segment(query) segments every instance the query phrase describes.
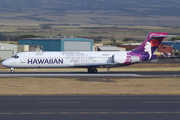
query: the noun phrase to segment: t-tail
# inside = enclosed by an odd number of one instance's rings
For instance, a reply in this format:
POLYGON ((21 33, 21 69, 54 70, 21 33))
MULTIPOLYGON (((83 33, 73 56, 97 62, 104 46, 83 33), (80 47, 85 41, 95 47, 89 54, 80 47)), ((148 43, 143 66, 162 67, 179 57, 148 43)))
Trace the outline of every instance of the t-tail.
POLYGON ((149 34, 146 39, 140 46, 130 52, 132 53, 136 56, 139 56, 141 61, 149 60, 154 59, 158 58, 156 57, 158 56, 154 55, 153 54, 157 48, 163 40, 164 38, 169 37, 171 36, 166 35, 169 33, 165 32, 153 32, 149 34))

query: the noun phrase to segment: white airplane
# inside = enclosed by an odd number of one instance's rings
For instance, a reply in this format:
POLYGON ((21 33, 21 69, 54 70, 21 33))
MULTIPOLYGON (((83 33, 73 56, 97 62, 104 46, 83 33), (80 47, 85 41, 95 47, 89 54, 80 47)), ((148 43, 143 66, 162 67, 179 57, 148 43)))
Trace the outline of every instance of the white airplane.
POLYGON ((87 68, 89 73, 98 73, 97 68, 105 67, 106 68, 123 66, 132 64, 137 63, 148 60, 155 59, 157 58, 157 56, 153 54, 156 49, 165 37, 172 37, 167 35, 168 34, 163 32, 163 33, 154 32, 149 34, 147 38, 140 46, 135 49, 131 51, 122 51, 116 52, 118 51, 110 52, 77 52, 79 51, 73 52, 24 52, 18 53, 14 55, 10 58, 2 62, 2 65, 5 67, 11 68, 11 73, 14 73, 14 68, 70 68, 68 67, 75 68, 87 68))

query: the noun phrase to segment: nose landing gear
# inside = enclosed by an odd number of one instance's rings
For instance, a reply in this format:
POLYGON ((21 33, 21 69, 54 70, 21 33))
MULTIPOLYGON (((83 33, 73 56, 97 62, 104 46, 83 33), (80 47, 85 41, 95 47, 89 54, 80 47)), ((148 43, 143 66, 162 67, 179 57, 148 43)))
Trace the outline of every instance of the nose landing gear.
POLYGON ((12 67, 10 72, 13 73, 14 73, 14 67, 13 69, 12 67))

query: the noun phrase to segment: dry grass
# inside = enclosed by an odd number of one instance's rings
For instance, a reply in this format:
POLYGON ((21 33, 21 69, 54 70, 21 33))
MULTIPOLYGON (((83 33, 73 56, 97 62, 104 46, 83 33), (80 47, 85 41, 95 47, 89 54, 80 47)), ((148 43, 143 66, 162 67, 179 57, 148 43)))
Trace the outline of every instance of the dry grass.
POLYGON ((103 94, 101 95, 108 94, 118 94, 116 95, 123 94, 125 95, 130 94, 136 95, 145 94, 168 94, 166 95, 172 94, 179 95, 180 93, 180 78, 174 78, 176 77, 172 78, 142 78, 114 79, 86 78, 77 79, 57 78, 0 78, 0 95, 58 95, 79 94, 103 94))
POLYGON ((23 25, 30 24, 36 25, 39 24, 46 24, 53 23, 57 24, 62 23, 60 24, 69 23, 73 24, 71 23, 86 25, 108 24, 113 25, 123 25, 130 26, 135 25, 148 26, 146 25, 153 26, 179 26, 179 16, 169 16, 171 17, 163 16, 153 16, 145 17, 126 15, 124 13, 120 14, 121 13, 117 14, 116 12, 112 11, 100 11, 98 10, 93 12, 88 10, 83 10, 83 12, 78 10, 72 11, 66 11, 64 15, 62 16, 56 16, 53 14, 47 14, 55 12, 52 10, 40 10, 37 8, 35 13, 34 10, 27 11, 26 9, 23 13, 18 13, 14 14, 10 12, 4 12, 0 13, 1 19, 0 24, 6 24, 4 25, 14 24, 18 25, 19 24, 25 24, 23 25), (109 13, 110 12, 114 12, 115 13, 110 15, 105 13, 109 13), (28 16, 32 18, 30 18, 26 17, 28 16), (35 15, 39 14, 38 15, 38 16, 35 15))
MULTIPOLYGON (((3 35, 12 36, 18 36, 25 35, 30 34, 28 35, 45 36, 51 36, 56 36, 59 34, 61 34, 63 36, 74 36, 87 37, 91 37, 91 38, 100 36, 105 37, 101 40, 104 42, 111 42, 110 40, 112 36, 115 37, 117 43, 122 41, 124 38, 128 38, 145 39, 149 32, 168 32, 171 34, 179 35, 178 30, 179 32, 180 28, 167 27, 147 26, 116 26, 116 28, 114 30, 114 25, 92 25, 94 24, 89 25, 89 24, 78 26, 69 26, 55 25, 51 25, 51 29, 46 30, 41 28, 39 24, 43 24, 44 23, 34 24, 22 24, 16 24, 11 22, 7 22, 10 24, 1 24, 4 26, 0 26, 0 31, 3 35)), ((73 20, 75 19, 68 18, 68 19, 73 20)), ((56 24, 56 22, 55 22, 51 24, 56 24)), ((68 23, 70 24, 74 23, 71 21, 73 23, 68 23)), ((31 23, 31 22, 32 21, 28 22, 31 23)), ((167 40, 169 39, 168 37, 167 40)))
MULTIPOLYGON (((20 94, 25 95, 48 95, 71 94, 180 94, 180 78, 175 78, 177 77, 171 78, 132 78, 124 79, 126 78, 116 79, 91 78, 76 79, 62 78, 24 78, 20 77, 18 78, 0 78, 0 95, 16 95, 20 94)), ((111 68, 111 71, 180 71, 180 64, 134 64, 134 65, 123 67, 115 68, 111 68)), ((61 68, 57 69, 37 69, 36 71, 87 71, 86 69, 80 68, 77 69, 73 68, 61 68)), ((15 71, 34 71, 33 69, 15 69, 15 71)), ((0 71, 9 71, 9 68, 5 68, 1 66, 0 67, 0 71)), ((106 71, 105 67, 97 70, 101 71, 106 71)))

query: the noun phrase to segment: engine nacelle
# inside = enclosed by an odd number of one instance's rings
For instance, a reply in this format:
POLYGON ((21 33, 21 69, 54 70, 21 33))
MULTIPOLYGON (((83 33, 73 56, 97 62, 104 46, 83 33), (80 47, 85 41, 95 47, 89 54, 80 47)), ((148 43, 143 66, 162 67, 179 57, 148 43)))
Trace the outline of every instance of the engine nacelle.
POLYGON ((136 56, 131 56, 131 63, 135 63, 140 62, 140 57, 136 56))
POLYGON ((140 62, 140 58, 138 56, 134 56, 128 55, 124 53, 125 54, 121 53, 123 54, 117 54, 113 55, 113 59, 114 63, 118 63, 122 64, 127 63, 135 63, 140 62))
POLYGON ((126 60, 127 54, 116 54, 112 56, 114 64, 115 63, 124 63, 126 60))

